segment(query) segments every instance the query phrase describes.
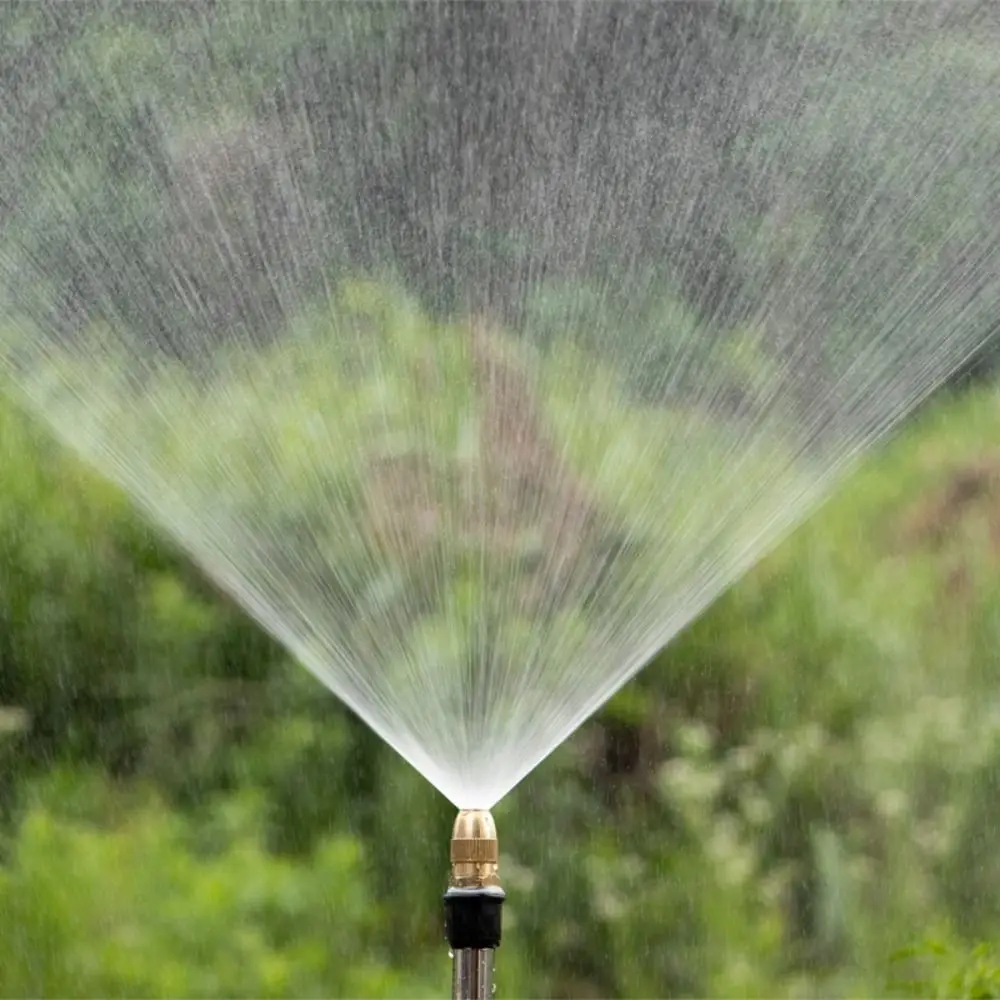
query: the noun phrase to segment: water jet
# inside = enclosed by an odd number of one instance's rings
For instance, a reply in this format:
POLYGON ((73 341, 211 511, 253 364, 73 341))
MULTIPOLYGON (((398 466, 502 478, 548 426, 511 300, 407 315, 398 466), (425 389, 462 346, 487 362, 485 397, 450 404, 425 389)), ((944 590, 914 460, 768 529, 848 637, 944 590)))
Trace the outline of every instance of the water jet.
POLYGON ((861 458, 983 346, 1000 308, 1000 176, 995 53, 968 59, 922 21, 917 6, 840 4, 829 17, 782 4, 276 5, 91 7, 43 2, 12 35, 0 119, 0 361, 21 397, 63 440, 118 485, 301 664, 461 810, 454 829, 446 906, 457 996, 488 991, 503 899, 491 809, 697 615, 818 505, 861 458))

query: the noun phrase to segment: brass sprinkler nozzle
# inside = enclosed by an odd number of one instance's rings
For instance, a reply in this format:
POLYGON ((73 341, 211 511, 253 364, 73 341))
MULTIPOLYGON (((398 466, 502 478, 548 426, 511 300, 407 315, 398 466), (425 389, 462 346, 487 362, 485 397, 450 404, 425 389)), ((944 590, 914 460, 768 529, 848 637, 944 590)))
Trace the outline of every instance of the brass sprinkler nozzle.
POLYGON ((499 855, 496 826, 491 813, 487 810, 462 810, 455 819, 450 847, 451 871, 449 883, 452 888, 471 888, 499 887, 498 863, 499 855))

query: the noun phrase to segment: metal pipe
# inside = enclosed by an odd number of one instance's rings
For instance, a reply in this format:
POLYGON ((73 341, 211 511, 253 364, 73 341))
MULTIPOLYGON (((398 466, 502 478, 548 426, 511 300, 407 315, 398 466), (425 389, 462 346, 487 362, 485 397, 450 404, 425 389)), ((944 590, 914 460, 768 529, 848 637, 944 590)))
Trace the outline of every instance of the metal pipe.
POLYGON ((505 896, 499 881, 498 868, 499 855, 496 828, 492 815, 487 810, 462 810, 455 821, 450 848, 451 868, 448 891, 444 894, 446 936, 452 951, 453 968, 452 983, 452 1000, 492 1000, 494 954, 501 941, 501 909, 505 896))
POLYGON ((453 967, 452 1000, 493 1000, 493 983, 494 949, 460 949, 453 952, 453 967))

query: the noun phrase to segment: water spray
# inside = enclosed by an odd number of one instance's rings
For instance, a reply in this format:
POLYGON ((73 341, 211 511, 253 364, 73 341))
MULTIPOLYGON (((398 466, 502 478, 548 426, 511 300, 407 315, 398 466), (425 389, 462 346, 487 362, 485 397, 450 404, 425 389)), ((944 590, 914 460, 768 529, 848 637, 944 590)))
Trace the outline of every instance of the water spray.
MULTIPOLYGON (((856 462, 986 343, 1000 315, 1000 81, 994 45, 958 46, 920 4, 770 4, 283 4, 117 5, 40 2, 12 8, 0 41, 0 371, 58 436, 131 496, 210 578, 453 804, 492 807, 821 501, 856 462)), ((456 997, 490 997, 502 906, 495 823, 486 809, 458 814, 445 907, 456 997)), ((992 5, 966 5, 968 37, 995 38, 992 5)))
POLYGON ((505 895, 499 880, 499 854, 497 832, 492 814, 487 810, 461 810, 455 820, 450 847, 451 868, 448 888, 444 896, 445 929, 453 960, 452 1000, 490 1000, 493 994, 494 955, 501 942, 502 907, 505 895))

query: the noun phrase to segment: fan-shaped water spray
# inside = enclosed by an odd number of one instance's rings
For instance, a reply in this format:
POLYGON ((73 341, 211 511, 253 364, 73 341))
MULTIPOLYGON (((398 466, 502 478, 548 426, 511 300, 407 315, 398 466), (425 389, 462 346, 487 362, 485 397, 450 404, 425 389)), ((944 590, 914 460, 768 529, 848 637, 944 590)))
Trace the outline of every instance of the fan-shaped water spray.
POLYGON ((490 808, 826 493, 855 459, 981 346, 998 314, 1000 227, 997 17, 981 9, 982 50, 952 47, 942 5, 581 4, 124 6, 40 4, 5 7, 4 100, 0 116, 4 360, 25 397, 65 440, 120 484, 289 650, 458 806, 490 808))

